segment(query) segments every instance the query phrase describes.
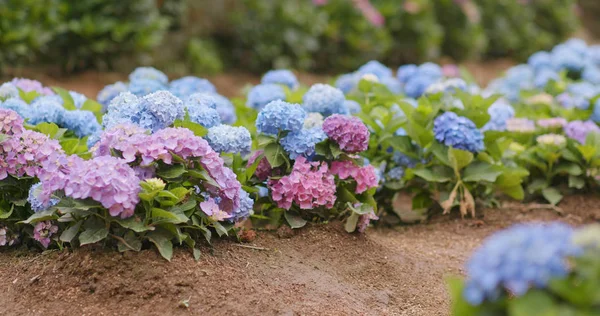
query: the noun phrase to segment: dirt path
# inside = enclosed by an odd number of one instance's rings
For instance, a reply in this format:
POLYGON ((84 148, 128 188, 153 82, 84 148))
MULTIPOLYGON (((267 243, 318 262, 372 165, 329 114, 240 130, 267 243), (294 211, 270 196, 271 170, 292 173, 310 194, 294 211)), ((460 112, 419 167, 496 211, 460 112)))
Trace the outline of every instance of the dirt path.
POLYGON ((550 210, 529 210, 521 204, 507 204, 501 209, 485 211, 483 218, 462 220, 454 217, 438 217, 423 225, 373 229, 365 236, 349 235, 337 223, 326 226, 313 226, 300 230, 291 238, 279 238, 275 233, 261 232, 252 245, 265 250, 248 249, 229 241, 216 242, 212 249, 206 248, 200 262, 195 262, 189 253, 179 249, 171 263, 164 261, 152 250, 123 254, 90 248, 44 254, 11 252, 0 255, 0 315, 289 315, 448 315, 449 303, 443 279, 446 275, 459 274, 469 253, 488 235, 515 222, 538 220, 562 220, 576 225, 600 220, 599 198, 578 196, 567 199, 562 205, 566 215, 560 216, 550 210), (189 308, 180 307, 183 300, 189 300, 189 308))

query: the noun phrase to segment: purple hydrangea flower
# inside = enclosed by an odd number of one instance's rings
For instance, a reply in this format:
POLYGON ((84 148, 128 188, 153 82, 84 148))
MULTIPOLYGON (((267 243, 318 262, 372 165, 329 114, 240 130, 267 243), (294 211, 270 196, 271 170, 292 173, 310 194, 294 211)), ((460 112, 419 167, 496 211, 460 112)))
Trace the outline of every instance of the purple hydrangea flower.
POLYGON ((543 128, 562 128, 568 123, 566 119, 562 118, 548 118, 546 119, 541 119, 537 120, 537 125, 543 128))
POLYGON ((323 129, 328 137, 339 145, 340 149, 348 153, 356 153, 364 151, 367 149, 370 135, 369 130, 359 118, 337 114, 334 114, 326 119, 323 124, 323 129))
POLYGON ((43 221, 36 224, 34 228, 34 239, 42 244, 43 247, 46 248, 48 247, 51 241, 51 237, 58 232, 58 226, 54 225, 51 221, 43 221))
POLYGON ((600 128, 592 121, 582 121, 576 120, 578 121, 572 121, 568 123, 564 126, 564 131, 566 136, 579 142, 584 144, 589 133, 600 133, 600 128))
POLYGON ((13 85, 22 90, 25 92, 28 92, 35 91, 43 95, 54 95, 55 93, 49 88, 43 86, 39 81, 27 79, 25 78, 14 78, 11 82, 13 85))
POLYGON ((531 120, 524 118, 511 118, 507 120, 506 121, 506 130, 512 132, 517 132, 526 133, 535 131, 535 123, 531 120))

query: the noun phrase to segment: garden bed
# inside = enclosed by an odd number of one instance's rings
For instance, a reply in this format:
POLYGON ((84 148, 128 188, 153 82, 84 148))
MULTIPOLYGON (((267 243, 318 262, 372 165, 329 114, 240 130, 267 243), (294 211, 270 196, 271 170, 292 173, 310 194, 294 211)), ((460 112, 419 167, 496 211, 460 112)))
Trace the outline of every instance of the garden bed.
POLYGON ((242 244, 215 239, 214 248, 203 248, 202 258, 197 262, 185 251, 178 249, 171 263, 164 260, 153 250, 121 254, 110 250, 88 247, 43 253, 9 251, 0 256, 1 305, 5 314, 16 315, 121 315, 125 314, 152 315, 226 314, 231 315, 261 314, 266 315, 339 315, 343 314, 448 315, 450 302, 443 279, 446 275, 461 274, 465 261, 474 248, 487 236, 516 222, 560 220, 577 226, 600 220, 599 197, 578 195, 566 197, 560 205, 563 214, 531 204, 505 203, 501 208, 483 210, 477 219, 461 219, 457 216, 434 216, 424 225, 372 229, 364 236, 346 234, 340 224, 326 225, 311 225, 285 237, 273 232, 260 232, 252 243, 242 244))

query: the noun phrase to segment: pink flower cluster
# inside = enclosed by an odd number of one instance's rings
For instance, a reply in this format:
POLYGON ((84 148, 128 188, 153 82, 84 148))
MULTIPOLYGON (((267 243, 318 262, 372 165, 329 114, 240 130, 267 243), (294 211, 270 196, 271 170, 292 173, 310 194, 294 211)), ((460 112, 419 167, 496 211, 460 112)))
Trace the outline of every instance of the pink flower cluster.
POLYGON ((368 147, 369 138, 370 134, 367 128, 359 118, 337 114, 328 117, 324 122, 322 127, 327 136, 339 145, 340 149, 348 153, 356 153, 365 151, 368 147))
POLYGON ((0 134, 12 135, 19 134, 23 133, 23 120, 20 115, 15 112, 11 110, 4 109, 0 109, 0 134))
POLYGON ((358 230, 360 233, 364 233, 369 225, 371 220, 377 220, 380 218, 373 212, 375 211, 371 211, 369 214, 365 214, 360 216, 357 225, 358 230))
POLYGON ((51 88, 45 87, 39 82, 40 81, 23 78, 15 78, 10 82, 14 85, 25 92, 35 91, 41 94, 46 95, 52 95, 56 94, 50 89, 51 88))
POLYGON ((333 175, 329 174, 329 169, 327 164, 323 162, 308 162, 304 157, 300 156, 295 161, 293 169, 290 175, 285 176, 278 180, 269 180, 269 186, 272 192, 272 199, 277 203, 278 207, 289 210, 294 202, 302 209, 311 209, 323 206, 327 208, 332 208, 336 200, 336 187, 333 175))
POLYGON ((58 226, 53 225, 51 221, 44 221, 36 224, 34 228, 34 239, 41 243, 44 248, 48 247, 51 241, 50 237, 58 232, 58 226))
MULTIPOLYGON (((266 157, 263 157, 259 163, 258 164, 254 174, 259 180, 264 181, 271 175, 272 171, 271 165, 269 163, 266 157)), ((263 149, 258 151, 254 152, 250 157, 247 164, 247 167, 249 167, 253 164, 254 164, 257 158, 264 153, 263 149)))
POLYGON ((66 196, 75 199, 85 199, 90 198, 101 203, 103 207, 107 208, 112 216, 118 216, 125 218, 132 216, 139 201, 138 195, 140 190, 139 181, 134 171, 124 160, 109 156, 96 157, 90 160, 83 160, 76 156, 63 156, 54 157, 57 159, 44 164, 45 172, 41 177, 43 188, 41 199, 49 199, 52 192, 62 190, 66 196))
POLYGON ((338 176, 341 179, 346 179, 351 178, 355 180, 357 184, 355 191, 358 194, 362 193, 371 188, 378 187, 378 182, 375 168, 371 165, 361 167, 357 165, 351 161, 333 161, 331 168, 331 173, 338 176))
POLYGON ((239 206, 241 184, 233 171, 225 166, 222 158, 210 146, 206 140, 193 134, 188 128, 165 128, 151 135, 147 134, 141 129, 128 125, 119 125, 103 134, 100 140, 91 150, 96 157, 111 154, 112 149, 120 151, 123 158, 127 163, 136 161, 139 157, 141 166, 150 167, 155 162, 159 160, 167 164, 173 164, 173 154, 185 159, 197 158, 200 164, 216 182, 220 187, 213 187, 206 183, 205 188, 214 194, 218 194, 222 199, 221 208, 227 211, 231 211, 239 206))

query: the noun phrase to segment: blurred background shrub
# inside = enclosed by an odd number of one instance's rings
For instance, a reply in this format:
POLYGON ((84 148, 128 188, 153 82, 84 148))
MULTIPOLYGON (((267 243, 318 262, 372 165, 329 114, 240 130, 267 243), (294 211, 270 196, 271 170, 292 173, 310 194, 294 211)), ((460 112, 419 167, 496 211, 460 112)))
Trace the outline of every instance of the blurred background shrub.
MULTIPOLYGON (((111 69, 126 72, 135 65, 151 64, 175 73, 215 73, 227 68, 244 69, 258 72, 273 68, 287 67, 305 70, 334 72, 354 69, 368 60, 376 59, 391 65, 449 57, 457 61, 490 57, 508 57, 521 59, 535 51, 550 48, 572 34, 578 27, 576 0, 370 0, 376 14, 365 11, 365 0, 171 0, 0 0, 0 66, 59 64, 67 72, 90 68, 111 69)), ((599 11, 598 0, 581 0, 581 6, 599 11)))

